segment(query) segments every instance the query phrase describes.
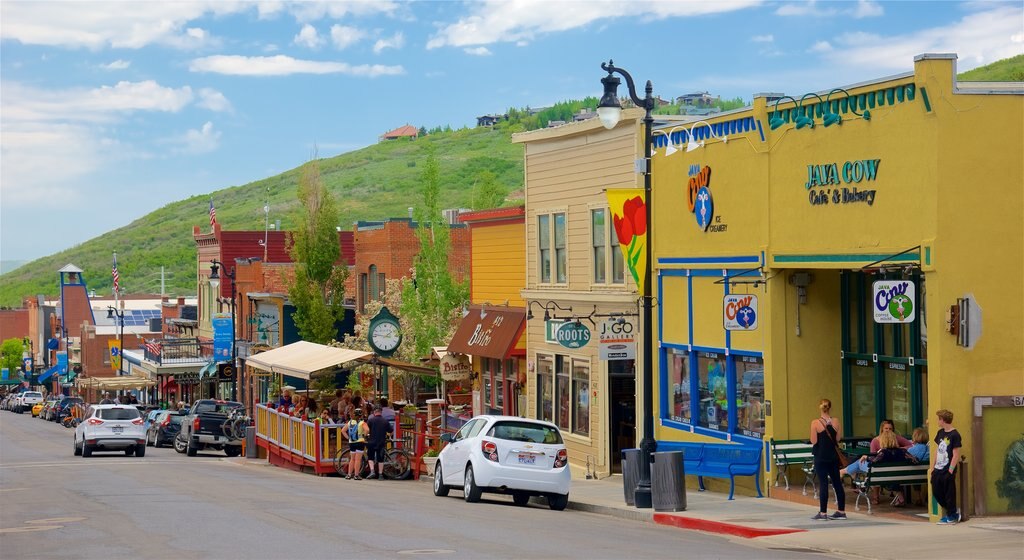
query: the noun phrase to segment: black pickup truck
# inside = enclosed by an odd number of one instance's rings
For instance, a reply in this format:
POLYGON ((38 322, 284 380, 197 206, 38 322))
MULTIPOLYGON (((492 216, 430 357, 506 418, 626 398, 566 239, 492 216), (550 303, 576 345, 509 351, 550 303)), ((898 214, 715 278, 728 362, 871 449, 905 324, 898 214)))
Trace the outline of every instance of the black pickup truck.
POLYGON ((232 411, 243 406, 240 402, 208 399, 201 399, 196 401, 188 411, 182 424, 180 437, 187 443, 186 452, 187 456, 195 456, 199 450, 210 448, 224 451, 227 456, 231 457, 240 456, 242 449, 242 440, 233 437, 229 432, 224 430, 224 425, 232 411))

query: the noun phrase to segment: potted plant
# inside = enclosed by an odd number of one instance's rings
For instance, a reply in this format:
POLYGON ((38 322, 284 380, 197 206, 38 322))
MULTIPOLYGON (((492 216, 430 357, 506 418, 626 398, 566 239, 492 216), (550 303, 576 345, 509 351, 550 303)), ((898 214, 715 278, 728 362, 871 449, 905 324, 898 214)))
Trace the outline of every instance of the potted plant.
POLYGON ((466 388, 460 383, 456 383, 452 389, 448 392, 448 401, 450 405, 470 405, 473 400, 468 388, 466 388))
POLYGON ((432 477, 434 475, 439 454, 439 450, 431 446, 421 458, 423 462, 425 474, 432 477))

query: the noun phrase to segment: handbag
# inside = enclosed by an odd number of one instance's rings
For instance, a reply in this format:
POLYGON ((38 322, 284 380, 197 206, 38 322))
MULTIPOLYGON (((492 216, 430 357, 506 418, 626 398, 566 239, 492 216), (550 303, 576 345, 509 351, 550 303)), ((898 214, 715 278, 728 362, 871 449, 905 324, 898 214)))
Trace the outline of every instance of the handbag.
POLYGON ((838 444, 827 431, 827 426, 824 422, 819 419, 826 428, 822 433, 827 434, 832 443, 837 455, 837 461, 840 469, 846 468, 849 464, 849 460, 843 452, 839 447, 838 444))

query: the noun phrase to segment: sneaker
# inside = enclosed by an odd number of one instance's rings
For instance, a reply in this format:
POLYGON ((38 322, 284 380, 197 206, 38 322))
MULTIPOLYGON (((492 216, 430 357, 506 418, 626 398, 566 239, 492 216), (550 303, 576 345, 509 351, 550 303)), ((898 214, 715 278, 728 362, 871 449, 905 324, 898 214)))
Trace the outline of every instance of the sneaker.
POLYGON ((379 476, 375 473, 371 473, 365 478, 369 480, 372 479, 377 479, 378 477, 379 476))
POLYGON ((847 515, 843 512, 836 511, 830 516, 829 517, 830 520, 847 520, 847 515))
POLYGON ((353 477, 353 480, 360 481, 358 480, 362 480, 362 478, 360 476, 357 476, 353 477))
POLYGON ((818 521, 823 520, 829 520, 829 516, 825 513, 820 512, 816 515, 810 519, 818 521))
POLYGON ((947 516, 943 516, 938 522, 938 524, 943 525, 949 524, 952 523, 949 517, 947 516))

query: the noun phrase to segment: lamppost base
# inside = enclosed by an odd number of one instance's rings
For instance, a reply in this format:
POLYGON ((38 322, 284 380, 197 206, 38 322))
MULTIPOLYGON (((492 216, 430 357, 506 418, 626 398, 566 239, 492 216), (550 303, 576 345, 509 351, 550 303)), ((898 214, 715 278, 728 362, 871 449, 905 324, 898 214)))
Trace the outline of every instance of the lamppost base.
POLYGON ((637 487, 634 493, 634 503, 636 508, 641 509, 648 509, 652 508, 652 495, 650 487, 637 487))

